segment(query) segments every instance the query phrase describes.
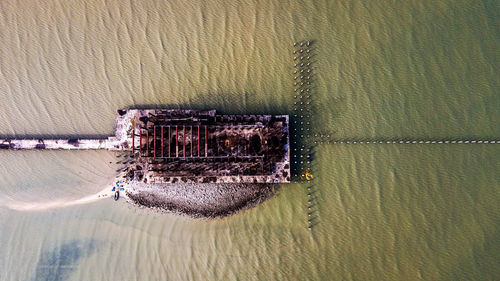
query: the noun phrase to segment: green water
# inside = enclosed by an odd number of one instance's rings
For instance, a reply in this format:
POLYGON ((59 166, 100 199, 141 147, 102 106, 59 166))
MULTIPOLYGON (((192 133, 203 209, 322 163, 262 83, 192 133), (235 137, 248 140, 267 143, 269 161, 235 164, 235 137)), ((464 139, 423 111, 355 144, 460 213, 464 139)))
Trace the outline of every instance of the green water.
MULTIPOLYGON (((500 139, 500 1, 204 1, 200 3, 181 1, 70 1, 6 1, 0 2, 0 135, 112 134, 116 109, 127 106, 154 104, 200 108, 215 108, 224 113, 270 113, 293 114, 293 41, 314 39, 312 106, 314 114, 310 130, 340 139, 500 139)), ((69 202, 99 191, 112 182, 117 167, 114 153, 103 151, 78 152, 0 151, 0 280, 496 280, 500 274, 500 144, 451 145, 320 145, 314 147, 313 180, 315 224, 312 231, 308 230, 307 184, 283 184, 278 194, 260 206, 221 220, 207 221, 154 213, 107 199, 88 204, 34 211, 15 211, 7 206, 43 206, 50 202, 69 202)))

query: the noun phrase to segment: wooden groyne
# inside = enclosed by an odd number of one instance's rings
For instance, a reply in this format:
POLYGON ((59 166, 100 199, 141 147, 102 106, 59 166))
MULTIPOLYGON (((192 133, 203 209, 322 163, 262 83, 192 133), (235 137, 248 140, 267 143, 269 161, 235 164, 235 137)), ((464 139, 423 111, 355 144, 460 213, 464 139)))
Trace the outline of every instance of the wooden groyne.
POLYGON ((303 181, 303 174, 307 171, 312 172, 311 157, 311 147, 308 141, 308 137, 313 118, 314 108, 310 98, 314 95, 314 89, 313 85, 314 80, 313 65, 314 50, 312 40, 297 41, 293 45, 293 72, 294 100, 292 120, 291 139, 292 147, 291 152, 292 174, 294 182, 303 181))
POLYGON ((350 144, 411 144, 500 144, 500 139, 437 139, 405 139, 401 138, 395 139, 336 139, 332 137, 328 134, 314 134, 312 137, 314 144, 337 144, 341 145, 350 144))

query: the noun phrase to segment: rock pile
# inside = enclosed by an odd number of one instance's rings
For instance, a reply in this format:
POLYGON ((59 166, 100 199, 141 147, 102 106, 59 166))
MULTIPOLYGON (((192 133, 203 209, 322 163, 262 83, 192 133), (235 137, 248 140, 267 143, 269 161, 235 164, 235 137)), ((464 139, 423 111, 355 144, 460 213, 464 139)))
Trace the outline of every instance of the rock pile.
POLYGON ((183 214, 198 218, 221 218, 252 207, 264 201, 273 195, 277 188, 275 185, 263 184, 225 184, 221 183, 193 184, 180 183, 176 184, 153 184, 133 183, 128 186, 126 194, 129 201, 137 205, 163 211, 171 212, 179 214, 183 214))

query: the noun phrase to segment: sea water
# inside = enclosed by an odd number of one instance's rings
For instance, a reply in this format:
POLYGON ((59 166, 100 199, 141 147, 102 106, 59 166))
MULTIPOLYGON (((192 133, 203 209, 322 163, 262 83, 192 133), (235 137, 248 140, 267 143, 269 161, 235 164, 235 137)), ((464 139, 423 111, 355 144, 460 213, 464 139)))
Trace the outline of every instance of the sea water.
MULTIPOLYGON (((500 7, 496 1, 180 1, 0 1, 0 136, 112 135, 116 109, 134 105, 160 105, 190 108, 214 108, 223 113, 256 113, 293 114, 293 41, 307 39, 313 40, 311 103, 313 111, 310 133, 323 133, 337 139, 498 139, 500 118, 500 7)), ((104 151, 0 151, 0 280, 493 280, 500 275, 500 144, 396 145, 327 145, 315 145, 311 184, 284 184, 273 198, 252 209, 224 219, 209 221, 149 212, 112 199, 81 200, 111 186, 119 164, 115 153, 104 151), (308 230, 308 189, 313 191, 314 226, 308 230)))

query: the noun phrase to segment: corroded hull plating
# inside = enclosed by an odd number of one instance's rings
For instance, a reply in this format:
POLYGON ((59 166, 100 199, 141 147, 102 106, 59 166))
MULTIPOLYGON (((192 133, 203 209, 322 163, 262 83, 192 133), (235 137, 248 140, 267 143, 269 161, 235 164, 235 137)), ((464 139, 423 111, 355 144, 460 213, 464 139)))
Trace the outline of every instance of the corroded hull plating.
POLYGON ((150 183, 277 183, 290 181, 288 115, 273 116, 269 115, 217 115, 215 110, 204 111, 198 110, 177 110, 149 109, 143 110, 131 109, 120 112, 122 128, 127 132, 117 133, 116 137, 122 139, 126 135, 131 145, 135 161, 128 171, 127 178, 131 181, 150 183))

